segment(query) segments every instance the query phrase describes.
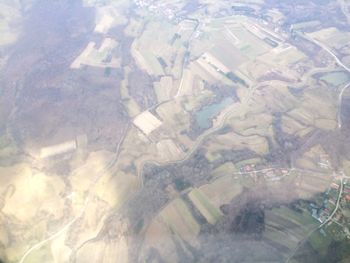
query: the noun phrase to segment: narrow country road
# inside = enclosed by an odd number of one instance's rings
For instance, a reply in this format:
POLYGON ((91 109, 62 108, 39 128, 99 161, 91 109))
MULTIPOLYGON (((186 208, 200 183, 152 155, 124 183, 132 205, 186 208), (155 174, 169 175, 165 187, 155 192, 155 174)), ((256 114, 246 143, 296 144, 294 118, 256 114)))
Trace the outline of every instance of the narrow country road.
POLYGON ((308 240, 311 235, 316 231, 321 228, 326 224, 331 221, 334 216, 338 210, 340 204, 340 200, 343 193, 343 179, 345 176, 343 172, 343 174, 340 183, 338 196, 337 199, 336 206, 333 211, 327 219, 323 222, 316 228, 311 231, 301 240, 299 242, 297 246, 294 250, 292 254, 287 258, 286 263, 289 263, 298 250, 304 243, 307 239, 308 240))
POLYGON ((307 35, 299 33, 298 35, 309 41, 313 42, 315 44, 320 47, 328 53, 334 58, 337 63, 338 64, 342 67, 348 72, 350 73, 350 68, 343 63, 331 49, 324 44, 317 40, 307 35))
MULTIPOLYGON (((143 168, 146 163, 151 163, 155 164, 159 166, 167 164, 175 164, 183 162, 192 156, 192 155, 206 138, 215 132, 221 129, 225 124, 228 118, 230 117, 231 113, 237 110, 235 106, 234 108, 229 108, 223 111, 219 116, 216 125, 213 125, 213 127, 207 130, 198 137, 194 144, 188 152, 186 152, 184 156, 180 159, 173 161, 161 163, 156 161, 152 159, 143 160, 139 167, 138 176, 142 186, 144 185, 143 178, 143 168)), ((249 92, 246 97, 242 99, 241 105, 243 105, 243 107, 246 107, 253 96, 255 90, 261 85, 265 84, 265 82, 263 82, 250 88, 249 92)))
MULTIPOLYGON (((332 56, 338 65, 339 65, 345 70, 349 73, 350 73, 350 68, 343 63, 338 57, 331 49, 321 42, 303 33, 300 33, 297 35, 307 40, 312 42, 323 49, 324 50, 332 56)), ((338 114, 337 118, 338 122, 338 126, 339 130, 342 126, 341 113, 342 100, 342 97, 345 91, 350 85, 350 83, 349 83, 342 88, 338 98, 338 114)))
POLYGON ((112 161, 107 164, 106 167, 103 168, 92 182, 89 188, 88 194, 85 200, 84 205, 80 212, 76 217, 71 220, 66 224, 59 230, 58 231, 47 238, 37 243, 27 250, 20 260, 19 263, 24 263, 26 258, 34 251, 38 249, 44 245, 46 243, 52 240, 53 240, 62 234, 72 226, 84 213, 89 202, 89 199, 91 194, 91 190, 94 186, 105 173, 111 169, 118 160, 121 145, 125 138, 128 130, 130 126, 130 122, 126 127, 123 132, 123 134, 116 148, 116 154, 112 161))

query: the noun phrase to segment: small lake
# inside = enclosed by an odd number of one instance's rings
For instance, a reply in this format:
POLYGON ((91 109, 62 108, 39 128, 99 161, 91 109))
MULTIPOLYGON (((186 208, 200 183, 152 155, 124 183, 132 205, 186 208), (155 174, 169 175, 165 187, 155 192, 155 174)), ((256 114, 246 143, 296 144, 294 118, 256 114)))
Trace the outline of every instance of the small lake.
POLYGON ((321 77, 320 79, 327 82, 329 84, 334 86, 338 86, 342 84, 344 84, 349 81, 349 77, 347 73, 343 72, 331 72, 321 77))
POLYGON ((219 103, 215 103, 204 107, 202 109, 195 113, 195 117, 197 123, 201 129, 207 129, 211 127, 212 123, 212 119, 216 116, 226 107, 233 103, 235 101, 231 98, 226 98, 219 103))

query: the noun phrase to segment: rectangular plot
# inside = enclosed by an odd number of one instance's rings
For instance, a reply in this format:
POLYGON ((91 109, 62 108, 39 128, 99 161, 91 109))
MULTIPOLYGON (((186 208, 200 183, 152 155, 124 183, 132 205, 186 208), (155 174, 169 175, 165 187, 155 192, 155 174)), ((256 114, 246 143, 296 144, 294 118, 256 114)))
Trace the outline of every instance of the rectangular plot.
POLYGON ((161 216, 164 220, 171 228, 174 231, 179 234, 180 237, 188 241, 195 241, 193 240, 199 233, 200 229, 199 225, 193 216, 190 210, 182 199, 176 199, 163 209, 162 213, 161 211, 161 216))
POLYGON ((297 244, 298 243, 293 240, 292 240, 288 234, 278 230, 272 227, 268 226, 266 226, 265 229, 263 236, 268 239, 272 240, 273 242, 277 242, 281 245, 289 249, 290 250, 294 249, 297 244))
POLYGON ((63 143, 51 146, 41 148, 40 153, 40 157, 43 158, 48 158, 57 155, 73 151, 77 148, 76 141, 74 140, 70 141, 68 141, 63 143))
POLYGON ((149 111, 145 111, 136 117, 133 122, 136 127, 137 127, 143 132, 147 135, 148 135, 153 131, 159 127, 161 126, 162 122, 151 113, 149 111))
POLYGON ((218 209, 212 204, 210 202, 204 194, 198 189, 193 189, 188 195, 191 201, 210 224, 215 224, 218 219, 222 216, 222 212, 218 209))

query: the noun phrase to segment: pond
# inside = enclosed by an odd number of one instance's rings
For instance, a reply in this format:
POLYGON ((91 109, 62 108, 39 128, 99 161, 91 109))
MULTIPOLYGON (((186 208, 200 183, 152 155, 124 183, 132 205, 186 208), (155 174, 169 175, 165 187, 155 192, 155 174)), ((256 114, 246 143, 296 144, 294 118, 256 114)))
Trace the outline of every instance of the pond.
POLYGON ((212 124, 212 118, 213 118, 219 114, 223 109, 234 102, 235 101, 231 98, 226 98, 219 102, 220 103, 215 103, 202 108, 202 109, 195 113, 195 117, 197 123, 201 129, 209 129, 212 124))
POLYGON ((326 82, 331 85, 336 86, 338 86, 344 84, 349 81, 349 77, 347 73, 339 71, 340 72, 332 72, 324 75, 319 79, 326 82))

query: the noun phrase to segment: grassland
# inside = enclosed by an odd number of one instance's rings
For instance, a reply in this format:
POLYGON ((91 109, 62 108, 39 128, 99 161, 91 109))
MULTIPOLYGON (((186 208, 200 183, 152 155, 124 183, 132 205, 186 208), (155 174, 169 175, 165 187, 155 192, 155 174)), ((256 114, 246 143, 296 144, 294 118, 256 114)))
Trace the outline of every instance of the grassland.
POLYGON ((300 213, 294 211, 286 207, 282 207, 278 209, 274 209, 270 212, 266 213, 265 217, 267 227, 264 233, 264 238, 280 249, 280 251, 284 254, 285 258, 297 247, 300 241, 307 237, 308 233, 314 229, 317 225, 316 220, 312 218, 310 214, 306 212, 300 213))
POLYGON ((173 81, 172 77, 162 77, 159 82, 154 82, 154 88, 157 98, 158 103, 164 102, 170 100, 172 92, 173 93, 174 93, 173 90, 174 84, 173 86, 173 81))
MULTIPOLYGON (((120 100, 112 101, 124 106, 131 121, 124 138, 111 152, 97 149, 85 142, 86 153, 78 156, 79 146, 76 141, 43 148, 35 167, 24 164, 0 168, 0 188, 2 213, 14 220, 10 231, 17 238, 10 244, 8 235, 0 230, 0 241, 9 247, 11 260, 15 261, 31 246, 47 237, 48 225, 37 219, 38 215, 50 217, 54 232, 69 222, 74 222, 60 236, 47 242, 28 256, 27 261, 67 261, 74 248, 79 248, 74 261, 83 263, 88 261, 108 263, 117 258, 119 262, 127 262, 132 247, 128 225, 115 223, 116 229, 106 228, 109 216, 117 217, 124 212, 127 205, 149 181, 143 177, 145 165, 149 169, 176 169, 192 158, 199 158, 198 165, 203 165, 207 171, 184 169, 190 182, 184 189, 176 189, 171 177, 164 180, 164 189, 157 188, 167 202, 156 209, 139 232, 140 261, 158 253, 169 262, 180 262, 179 250, 191 259, 191 247, 201 249, 200 237, 204 218, 208 229, 218 227, 217 222, 228 216, 221 211, 223 206, 244 198, 246 194, 269 201, 274 209, 266 208, 266 226, 262 239, 276 247, 287 257, 318 223, 307 210, 299 212, 284 205, 278 207, 268 198, 275 198, 278 205, 288 197, 310 199, 328 189, 333 180, 329 173, 330 169, 319 167, 327 151, 319 146, 305 149, 287 165, 295 166, 281 176, 278 169, 268 177, 262 170, 246 172, 244 168, 265 170, 273 155, 273 165, 286 167, 283 157, 307 140, 308 136, 319 129, 330 132, 336 131, 337 101, 334 88, 349 80, 347 75, 340 74, 328 60, 320 61, 328 65, 319 68, 317 63, 291 41, 258 20, 242 16, 201 19, 202 11, 194 14, 192 18, 178 22, 161 19, 161 12, 151 13, 151 8, 138 8, 134 10, 137 15, 128 18, 118 9, 128 1, 115 1, 111 4, 85 1, 88 6, 98 5, 94 36, 70 66, 77 75, 89 68, 115 68, 121 71, 120 100), (146 106, 141 104, 130 88, 129 75, 136 68, 149 77, 156 99, 152 98, 146 106), (218 98, 229 97, 229 103, 208 118, 209 126, 198 130, 193 124, 196 114, 218 98), (132 41, 129 61, 115 55, 128 45, 113 35, 115 31, 132 41), (68 167, 63 177, 45 173, 51 169, 37 170, 41 167, 61 165, 57 159, 68 167), (24 225, 31 226, 31 230, 21 230, 24 225)), ((311 35, 337 49, 343 48, 349 35, 331 27, 311 35)), ((317 251, 328 245, 316 231, 309 242, 317 251)), ((232 8, 229 4, 207 1, 206 13, 224 7, 232 8)), ((283 19, 283 14, 275 9, 267 14, 275 20, 283 19)), ((0 32, 4 32, 4 42, 9 41, 7 24, 0 24, 0 32)), ((249 1, 249 6, 258 11, 261 1, 249 1)), ((4 143, 4 155, 16 150, 4 143)), ((172 1, 174 6, 181 8, 185 1, 172 1)), ((129 210, 140 208, 136 205, 129 210)))
POLYGON ((176 245, 180 245, 183 250, 188 253, 187 245, 189 244, 194 247, 198 247, 199 244, 197 238, 200 231, 200 225, 194 217, 188 205, 181 199, 177 198, 166 205, 154 219, 149 226, 145 234, 145 240, 142 251, 141 253, 145 256, 151 251, 149 250, 156 248, 164 258, 165 255, 170 261, 177 261, 179 255, 176 254, 174 250, 176 245))
POLYGON ((316 27, 322 24, 321 23, 321 22, 317 20, 311 20, 313 21, 309 21, 297 23, 292 25, 293 29, 296 30, 304 30, 308 28, 316 27))
POLYGON ((124 67, 124 76, 122 81, 121 82, 121 86, 120 91, 123 102, 123 103, 127 109, 128 113, 128 114, 131 118, 135 117, 141 113, 141 111, 140 107, 132 96, 130 95, 128 85, 129 84, 128 80, 128 76, 130 72, 130 68, 128 67, 124 67))
POLYGON ((209 141, 208 144, 210 144, 210 149, 218 151, 219 150, 228 150, 233 148, 238 149, 243 149, 247 148, 259 154, 266 154, 268 151, 268 142, 262 137, 256 135, 246 136, 241 136, 233 132, 232 133, 228 133, 223 135, 217 135, 213 141, 209 141))
POLYGON ((314 250, 319 252, 322 256, 325 256, 327 252, 327 249, 331 243, 331 241, 332 241, 330 237, 326 235, 321 233, 322 230, 317 230, 319 231, 315 231, 310 237, 309 240, 308 240, 314 250))
POLYGON ((331 47, 336 49, 340 49, 345 45, 346 45, 350 36, 350 32, 343 32, 338 29, 334 27, 328 27, 330 28, 325 28, 315 32, 307 34, 310 36, 322 42, 323 43, 327 43, 327 45, 331 47))
POLYGON ((195 237, 199 234, 200 228, 199 224, 197 223, 186 204, 180 199, 175 199, 173 202, 166 206, 166 208, 162 211, 160 215, 164 222, 169 226, 171 230, 178 234, 181 238, 193 244, 196 240, 195 237))
POLYGON ((230 203, 233 198, 237 196, 241 193, 243 189, 241 185, 239 184, 237 179, 235 179, 233 175, 228 173, 228 174, 220 177, 216 179, 212 182, 208 184, 201 186, 199 189, 204 196, 209 199, 212 204, 219 210, 222 205, 230 203))
POLYGON ((236 166, 231 162, 227 162, 219 166, 213 170, 212 174, 214 178, 226 175, 231 175, 238 171, 237 170, 236 166))
POLYGON ((90 42, 82 52, 72 63, 70 67, 73 69, 79 69, 81 66, 86 65, 94 67, 107 68, 120 68, 120 59, 116 57, 109 58, 113 50, 118 47, 118 42, 110 38, 105 38, 98 49, 95 42, 90 42))
POLYGON ((179 258, 175 251, 176 251, 176 247, 174 239, 177 240, 172 235, 169 228, 166 225, 160 218, 156 218, 150 225, 145 235, 145 239, 140 255, 144 258, 146 258, 150 252, 151 248, 156 248, 160 252, 163 257, 166 256, 168 260, 176 262, 180 259, 179 258))
POLYGON ((173 140, 167 139, 160 141, 157 144, 157 148, 160 154, 161 153, 163 155, 164 159, 171 160, 178 159, 182 156, 182 152, 180 148, 175 144, 173 140))
POLYGON ((182 63, 185 53, 185 48, 182 46, 190 36, 187 32, 193 30, 195 26, 190 23, 180 24, 176 26, 167 22, 152 21, 142 33, 138 40, 133 43, 132 49, 132 53, 139 66, 145 70, 151 75, 159 76, 166 74, 164 73, 171 74, 178 80, 182 71, 182 63), (174 37, 176 34, 180 36, 173 41, 174 37), (157 32, 157 37, 154 37, 153 32, 157 32), (185 31, 182 30, 186 27, 185 31), (173 61, 174 57, 176 61, 173 61))
POLYGON ((188 195, 188 196, 192 202, 200 212, 206 219, 210 224, 215 224, 220 217, 222 216, 222 212, 212 204, 206 196, 202 193, 200 189, 193 189, 188 195))
POLYGON ((90 242, 88 243, 78 251, 77 256, 76 262, 83 263, 89 261, 97 261, 105 263, 111 263, 110 258, 118 258, 118 261, 122 263, 127 263, 128 261, 127 244, 127 240, 123 237, 121 237, 112 241, 104 241, 102 240, 90 242))

